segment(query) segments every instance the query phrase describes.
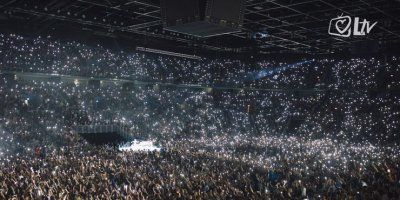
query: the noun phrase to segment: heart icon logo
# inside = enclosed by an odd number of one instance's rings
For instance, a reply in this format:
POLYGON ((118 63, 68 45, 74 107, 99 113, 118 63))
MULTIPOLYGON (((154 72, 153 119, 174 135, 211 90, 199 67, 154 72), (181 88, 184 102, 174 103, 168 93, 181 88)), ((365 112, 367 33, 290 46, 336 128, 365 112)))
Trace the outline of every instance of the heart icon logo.
POLYGON ((349 29, 351 24, 351 20, 347 18, 341 18, 343 19, 338 19, 335 24, 336 29, 340 34, 344 34, 349 29), (347 25, 345 24, 347 21, 347 25), (347 26, 344 26, 345 25, 347 26))

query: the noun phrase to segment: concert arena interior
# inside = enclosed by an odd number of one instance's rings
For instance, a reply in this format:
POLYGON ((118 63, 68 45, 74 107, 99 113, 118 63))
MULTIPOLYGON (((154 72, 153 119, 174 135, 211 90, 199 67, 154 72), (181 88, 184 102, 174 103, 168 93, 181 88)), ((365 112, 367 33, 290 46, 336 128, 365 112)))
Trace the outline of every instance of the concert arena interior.
POLYGON ((246 200, 250 199, 285 200, 400 200, 400 0, 117 0, 0 0, 0 200, 91 200, 138 199, 192 200, 209 199, 246 200))

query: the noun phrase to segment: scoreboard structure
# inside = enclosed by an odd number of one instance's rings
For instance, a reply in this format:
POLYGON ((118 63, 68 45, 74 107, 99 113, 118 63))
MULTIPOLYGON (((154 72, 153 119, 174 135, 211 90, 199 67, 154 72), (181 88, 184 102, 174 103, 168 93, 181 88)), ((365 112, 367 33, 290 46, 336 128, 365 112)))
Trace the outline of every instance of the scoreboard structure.
POLYGON ((162 0, 161 4, 163 25, 165 30, 201 37, 209 37, 231 33, 240 31, 243 23, 244 9, 244 0, 162 0))

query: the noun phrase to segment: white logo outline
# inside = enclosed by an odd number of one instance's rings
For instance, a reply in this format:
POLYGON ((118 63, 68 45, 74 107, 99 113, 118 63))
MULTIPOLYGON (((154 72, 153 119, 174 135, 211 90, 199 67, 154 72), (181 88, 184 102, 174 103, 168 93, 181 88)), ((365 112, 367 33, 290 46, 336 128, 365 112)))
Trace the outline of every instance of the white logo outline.
POLYGON ((341 15, 337 17, 330 20, 328 32, 329 35, 337 36, 346 38, 351 36, 353 33, 353 36, 365 36, 365 35, 370 33, 372 29, 376 26, 377 22, 372 23, 372 26, 370 23, 367 19, 363 19, 361 22, 359 17, 354 17, 354 21, 349 15, 343 16, 343 12, 341 15))

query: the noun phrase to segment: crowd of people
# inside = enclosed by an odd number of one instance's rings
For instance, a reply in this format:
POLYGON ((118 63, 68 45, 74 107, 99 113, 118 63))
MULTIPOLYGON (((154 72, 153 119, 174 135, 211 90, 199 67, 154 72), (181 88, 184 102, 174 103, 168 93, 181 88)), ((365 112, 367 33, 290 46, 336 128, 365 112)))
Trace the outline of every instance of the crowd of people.
POLYGON ((225 59, 211 60, 204 58, 198 61, 133 52, 116 52, 100 46, 93 47, 76 42, 57 41, 50 38, 25 38, 21 36, 0 34, 0 103, 0 199, 366 199, 397 199, 400 195, 400 150, 399 146, 400 114, 400 97, 395 89, 400 87, 400 57, 337 60, 333 59, 318 59, 285 69, 259 79, 247 80, 246 75, 265 69, 281 69, 289 63, 264 61, 251 65, 242 61, 225 59), (128 128, 131 134, 157 141, 162 148, 162 152, 121 152, 110 146, 97 146, 89 144, 74 131, 73 127, 87 124, 120 124, 128 128), (50 78, 27 78, 21 75, 26 72, 56 75, 79 76, 73 81, 50 78), (127 86, 113 79, 149 81, 176 84, 180 87, 168 87, 156 84, 127 86), (95 77, 110 80, 91 85, 78 77, 95 77), (214 86, 229 85, 236 89, 225 90, 214 86), (203 85, 207 89, 193 88, 191 84, 203 85))

